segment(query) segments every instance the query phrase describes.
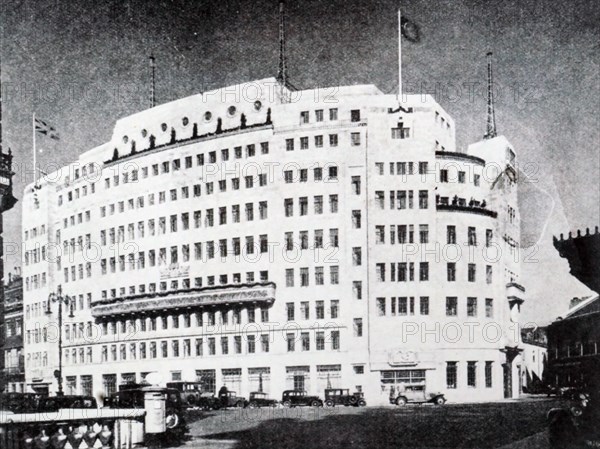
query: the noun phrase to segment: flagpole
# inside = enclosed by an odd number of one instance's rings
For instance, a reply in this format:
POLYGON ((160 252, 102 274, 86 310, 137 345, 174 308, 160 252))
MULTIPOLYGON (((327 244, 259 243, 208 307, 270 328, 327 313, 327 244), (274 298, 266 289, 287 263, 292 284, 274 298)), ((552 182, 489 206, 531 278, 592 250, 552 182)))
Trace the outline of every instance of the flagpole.
POLYGON ((37 174, 36 153, 36 140, 35 119, 35 112, 33 112, 32 121, 32 125, 33 147, 33 155, 34 177, 34 187, 38 186, 37 185, 37 174))
POLYGON ((401 104, 402 100, 402 50, 401 48, 402 38, 401 11, 398 8, 398 100, 401 104))

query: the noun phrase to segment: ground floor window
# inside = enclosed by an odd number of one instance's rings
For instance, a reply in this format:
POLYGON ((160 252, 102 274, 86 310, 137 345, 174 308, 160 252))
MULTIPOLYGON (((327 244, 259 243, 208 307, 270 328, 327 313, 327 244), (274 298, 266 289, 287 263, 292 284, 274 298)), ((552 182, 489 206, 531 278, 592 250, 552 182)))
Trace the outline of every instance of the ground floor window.
POLYGON ((310 383, 310 366, 290 366, 286 368, 286 389, 291 389, 295 390, 308 391, 310 383))
POLYGON ((216 392, 216 370, 196 370, 196 375, 197 381, 201 383, 203 392, 209 392, 215 394, 216 392))
POLYGON ((386 370, 381 372, 381 386, 382 392, 388 391, 391 397, 396 394, 394 393, 410 385, 420 385, 424 386, 426 381, 425 370, 386 370))
POLYGON ((330 388, 342 388, 341 379, 341 365, 337 364, 338 365, 317 365, 317 391, 321 394, 325 389, 330 388))
POLYGON ((263 392, 268 393, 270 390, 270 367, 257 367, 255 368, 248 368, 248 376, 250 392, 263 392))
POLYGON ((476 387, 477 379, 477 362, 473 361, 468 361, 467 364, 467 385, 470 387, 476 387))
POLYGON ((68 395, 76 395, 77 393, 77 380, 76 376, 67 376, 66 379, 66 383, 65 388, 67 396, 68 395))
POLYGON ((93 379, 91 375, 82 375, 81 378, 81 390, 82 395, 87 396, 92 396, 93 394, 93 379))
POLYGON ((222 369, 222 382, 230 391, 234 391, 238 393, 240 392, 242 373, 241 368, 236 368, 232 369, 222 369))
POLYGON ((485 364, 485 382, 486 388, 492 388, 493 378, 492 374, 493 372, 492 368, 493 366, 493 362, 491 361, 486 361, 485 364))
POLYGON ((103 385, 104 391, 106 396, 109 396, 115 393, 117 389, 117 378, 116 374, 106 374, 102 376, 103 381, 103 385))
POLYGON ((446 387, 449 389, 456 389, 457 387, 457 362, 447 362, 446 367, 446 387))

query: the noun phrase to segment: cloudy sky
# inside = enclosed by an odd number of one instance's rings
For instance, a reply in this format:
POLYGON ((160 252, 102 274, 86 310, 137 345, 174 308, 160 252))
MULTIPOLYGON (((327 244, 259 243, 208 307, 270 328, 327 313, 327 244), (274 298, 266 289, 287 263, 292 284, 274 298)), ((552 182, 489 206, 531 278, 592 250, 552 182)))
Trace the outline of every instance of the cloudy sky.
MULTIPOLYGON (((536 244, 528 255, 523 282, 528 289, 528 301, 524 309, 525 318, 547 321, 564 312, 569 298, 590 293, 584 286, 568 276, 568 267, 552 247, 552 235, 600 224, 599 97, 598 53, 600 9, 596 0, 551 1, 547 0, 413 0, 409 1, 289 0, 287 4, 289 70, 292 81, 298 88, 371 83, 388 93, 397 89, 397 8, 420 26, 422 41, 403 45, 403 72, 405 88, 410 93, 431 93, 456 120, 459 148, 480 139, 485 129, 485 52, 493 50, 498 91, 497 116, 498 131, 510 140, 517 151, 522 169, 532 181, 523 189, 522 202, 526 240, 536 244), (475 95, 469 95, 469 86, 475 86, 475 95)), ((31 112, 54 124, 63 138, 56 144, 44 142, 40 163, 66 163, 110 138, 115 119, 148 108, 148 54, 153 53, 157 59, 157 101, 161 103, 209 89, 276 75, 277 67, 277 1, 125 0, 3 0, 0 4, 4 113, 4 147, 10 146, 15 154, 17 198, 21 198, 24 185, 31 181, 31 112)), ((20 242, 20 204, 5 215, 5 242, 20 242)), ((7 255, 8 271, 19 263, 19 255, 7 255)))

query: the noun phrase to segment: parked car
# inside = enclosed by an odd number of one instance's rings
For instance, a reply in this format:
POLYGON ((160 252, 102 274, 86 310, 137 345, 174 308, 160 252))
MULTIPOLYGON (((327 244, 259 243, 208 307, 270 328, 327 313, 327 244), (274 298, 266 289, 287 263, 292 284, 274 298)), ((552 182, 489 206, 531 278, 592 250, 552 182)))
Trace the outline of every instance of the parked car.
POLYGON ((577 448, 600 447, 600 431, 598 428, 598 423, 600 419, 600 409, 598 409, 598 404, 592 405, 590 395, 582 392, 576 394, 572 393, 568 400, 567 398, 561 407, 551 409, 548 413, 547 417, 549 428, 549 440, 551 448, 577 448))
POLYGON ((38 411, 43 412, 57 411, 61 409, 95 409, 99 407, 95 398, 91 396, 69 395, 63 395, 61 396, 54 396, 44 397, 39 400, 38 407, 38 411))
POLYGON ((278 405, 278 401, 273 399, 268 398, 267 394, 263 392, 251 392, 250 395, 248 405, 249 408, 270 407, 274 407, 278 405))
POLYGON ((400 389, 398 393, 390 396, 390 403, 402 406, 408 403, 432 403, 437 405, 441 405, 445 404, 446 400, 443 394, 438 392, 432 393, 426 392, 425 385, 408 385, 400 389))
POLYGON ((220 399, 216 397, 213 393, 207 392, 203 392, 200 396, 196 405, 203 410, 217 410, 222 408, 222 403, 220 399))
POLYGON ((355 392, 350 395, 349 389, 337 388, 330 389, 325 389, 325 406, 332 407, 336 405, 353 406, 365 406, 367 405, 362 392, 355 392))
POLYGON ((38 403, 41 396, 36 393, 26 393, 9 392, 5 393, 0 393, 0 411, 11 412, 18 414, 21 413, 34 413, 38 411, 38 403))
POLYGON ((221 394, 220 398, 222 407, 237 407, 242 408, 248 405, 248 401, 243 397, 237 396, 237 393, 234 391, 228 391, 221 394))
POLYGON ((281 402, 284 407, 307 406, 311 406, 316 407, 323 406, 323 400, 316 396, 311 396, 307 395, 306 391, 298 390, 287 390, 282 393, 282 398, 281 402))
POLYGON ((199 382, 195 382, 176 381, 172 382, 168 382, 166 385, 167 388, 177 389, 180 393, 183 403, 192 406, 197 406, 200 400, 202 393, 202 384, 199 382))
POLYGON ((149 391, 157 392, 155 391, 163 392, 166 396, 166 427, 169 432, 177 434, 184 434, 186 427, 184 416, 184 405, 178 390, 170 388, 151 387, 139 385, 138 386, 130 385, 128 387, 117 392, 105 399, 104 406, 115 409, 126 409, 128 408, 141 409, 145 407, 145 393, 149 391))

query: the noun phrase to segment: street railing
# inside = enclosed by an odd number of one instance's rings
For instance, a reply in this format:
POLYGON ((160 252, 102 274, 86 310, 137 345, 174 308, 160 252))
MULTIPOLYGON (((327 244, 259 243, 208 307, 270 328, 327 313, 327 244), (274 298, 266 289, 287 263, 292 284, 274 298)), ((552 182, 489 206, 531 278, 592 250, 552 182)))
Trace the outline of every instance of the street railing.
POLYGON ((144 433, 144 422, 145 410, 131 409, 62 409, 55 412, 50 412, 23 414, 13 414, 0 411, 0 448, 5 449, 132 449, 143 445, 144 433))

